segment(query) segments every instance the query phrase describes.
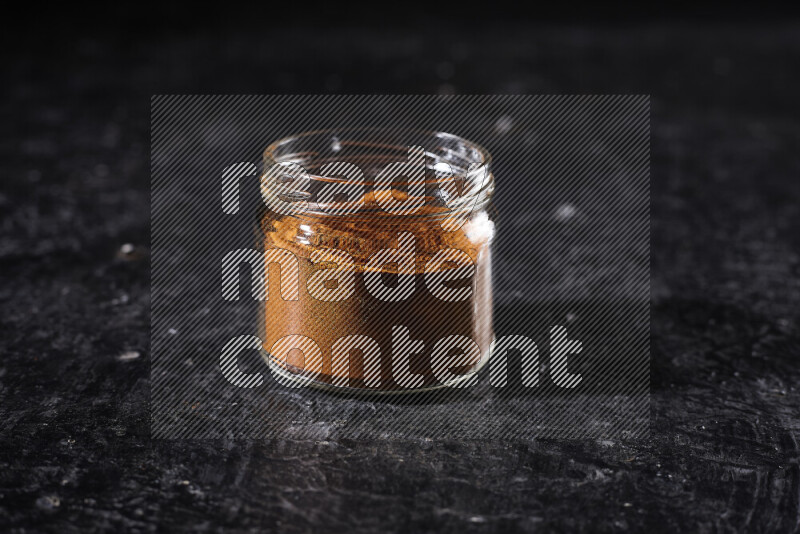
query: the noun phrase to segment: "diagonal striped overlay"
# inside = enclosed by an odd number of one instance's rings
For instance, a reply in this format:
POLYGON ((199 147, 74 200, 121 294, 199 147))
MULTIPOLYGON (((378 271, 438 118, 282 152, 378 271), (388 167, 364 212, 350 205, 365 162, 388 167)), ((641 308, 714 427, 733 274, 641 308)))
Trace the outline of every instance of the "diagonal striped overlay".
MULTIPOLYGON (((441 439, 622 438, 644 436, 649 426, 649 201, 649 96, 399 96, 337 95, 222 96, 178 95, 153 97, 151 102, 152 286, 151 430, 156 438, 441 439), (492 154, 496 189, 492 212, 498 232, 493 251, 494 321, 500 359, 491 361, 470 384, 413 395, 345 395, 309 388, 287 387, 274 377, 257 351, 261 293, 275 299, 307 288, 250 285, 251 269, 242 263, 237 298, 232 287, 222 290, 222 266, 232 269, 231 252, 254 249, 254 216, 263 206, 258 181, 264 147, 277 139, 307 131, 356 127, 407 128, 453 133, 482 145, 492 154), (224 348, 240 335, 238 369, 248 375, 264 377, 232 384, 229 365, 220 366, 224 348), (239 177, 238 205, 220 193, 226 170, 234 169, 239 177), (581 349, 566 362, 560 349, 574 341, 581 349)), ((386 328, 406 323, 402 316, 386 316, 386 328)), ((371 347, 366 339, 350 339, 349 343, 371 347)), ((445 338, 443 349, 455 343, 445 338)))

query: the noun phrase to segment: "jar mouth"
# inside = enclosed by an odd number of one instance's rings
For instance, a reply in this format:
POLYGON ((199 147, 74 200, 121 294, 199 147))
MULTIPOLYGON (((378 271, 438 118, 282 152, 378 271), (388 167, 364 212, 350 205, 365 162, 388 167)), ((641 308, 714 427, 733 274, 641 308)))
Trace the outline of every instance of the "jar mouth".
POLYGON ((306 132, 277 140, 268 146, 263 152, 262 195, 279 198, 284 202, 303 202, 308 213, 320 215, 353 215, 357 212, 376 216, 385 204, 384 200, 401 204, 426 206, 406 216, 443 216, 484 205, 491 199, 494 189, 490 152, 478 144, 451 133, 401 128, 341 128, 306 132), (387 169, 394 165, 395 179, 387 181, 387 169))

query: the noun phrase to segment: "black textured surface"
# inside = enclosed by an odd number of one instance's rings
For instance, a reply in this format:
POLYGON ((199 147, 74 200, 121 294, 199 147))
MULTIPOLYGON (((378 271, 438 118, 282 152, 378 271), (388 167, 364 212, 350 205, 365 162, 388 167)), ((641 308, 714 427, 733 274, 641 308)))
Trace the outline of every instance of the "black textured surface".
POLYGON ((800 137, 796 99, 800 44, 798 26, 756 28, 537 31, 518 28, 410 35, 386 31, 255 33, 156 36, 137 43, 76 38, 64 42, 30 34, 4 62, 6 98, 2 99, 0 225, 0 355, 0 530, 156 530, 157 525, 194 530, 374 531, 593 530, 797 530, 800 519, 798 356, 800 137), (155 93, 332 92, 401 92, 652 93, 652 435, 647 439, 628 442, 184 442, 154 441, 149 438, 148 377, 149 97, 155 93), (137 246, 131 253, 120 252, 126 242, 137 246))

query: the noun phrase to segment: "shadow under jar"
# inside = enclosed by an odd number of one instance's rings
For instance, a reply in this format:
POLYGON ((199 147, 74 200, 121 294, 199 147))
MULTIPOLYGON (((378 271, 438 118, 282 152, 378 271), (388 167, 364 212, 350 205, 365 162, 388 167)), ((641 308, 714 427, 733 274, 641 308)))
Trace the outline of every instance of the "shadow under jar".
POLYGON ((493 341, 491 252, 495 228, 488 209, 495 188, 488 153, 478 145, 447 133, 380 129, 315 131, 279 140, 265 150, 261 189, 265 208, 259 218, 257 236, 265 254, 266 297, 261 308, 258 330, 264 343, 264 358, 285 384, 312 385, 352 392, 406 392, 469 384, 489 358, 493 341))

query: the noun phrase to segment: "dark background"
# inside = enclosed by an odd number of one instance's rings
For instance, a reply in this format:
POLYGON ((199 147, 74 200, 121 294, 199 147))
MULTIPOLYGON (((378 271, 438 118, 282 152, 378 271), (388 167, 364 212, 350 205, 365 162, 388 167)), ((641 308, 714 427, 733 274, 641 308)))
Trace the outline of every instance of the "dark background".
POLYGON ((0 128, 0 481, 0 531, 170 530, 423 531, 797 530, 800 520, 798 357, 800 134, 797 106, 800 28, 795 15, 766 4, 636 12, 625 6, 484 6, 474 21, 467 5, 387 6, 308 8, 293 14, 279 7, 106 5, 88 14, 30 4, 26 14, 7 17, 1 43, 3 77, 0 128), (441 93, 643 93, 652 95, 652 417, 650 438, 632 441, 433 442, 429 441, 153 441, 149 434, 149 98, 162 93, 441 93))

